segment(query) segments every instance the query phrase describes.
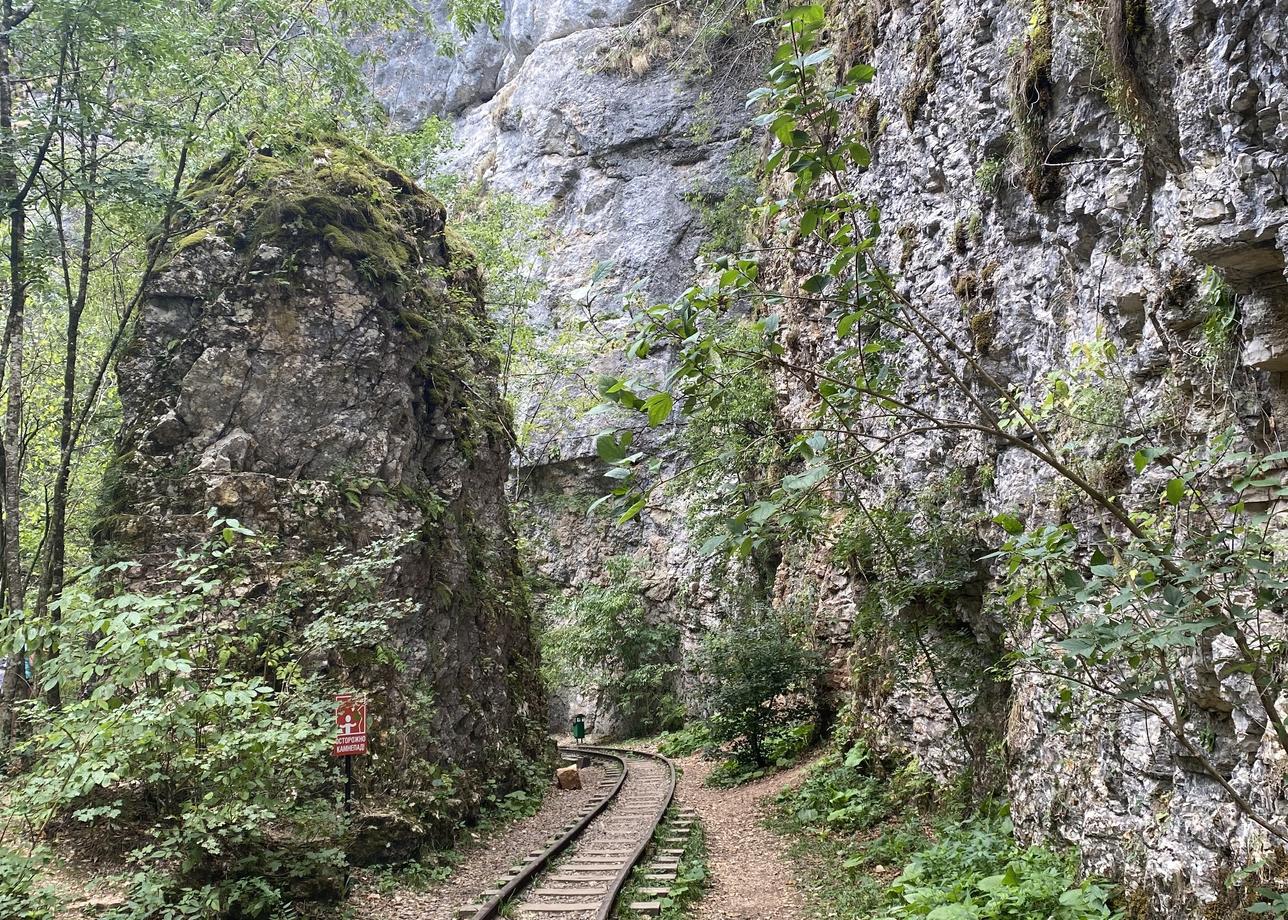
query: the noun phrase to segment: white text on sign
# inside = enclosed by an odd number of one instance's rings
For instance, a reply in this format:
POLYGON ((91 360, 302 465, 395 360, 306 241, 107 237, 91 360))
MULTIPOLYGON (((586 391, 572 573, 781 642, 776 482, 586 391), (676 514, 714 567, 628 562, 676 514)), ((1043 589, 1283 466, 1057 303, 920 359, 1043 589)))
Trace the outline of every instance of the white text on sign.
POLYGON ((363 755, 368 752, 367 739, 367 703, 365 699, 358 699, 350 694, 336 695, 336 718, 337 732, 333 748, 333 756, 344 756, 363 755))

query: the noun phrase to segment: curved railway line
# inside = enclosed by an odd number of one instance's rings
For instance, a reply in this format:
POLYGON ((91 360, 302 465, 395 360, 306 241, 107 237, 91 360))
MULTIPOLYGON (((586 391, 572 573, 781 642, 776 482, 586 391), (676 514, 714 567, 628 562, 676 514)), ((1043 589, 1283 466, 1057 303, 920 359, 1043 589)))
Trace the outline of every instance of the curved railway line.
MULTIPOLYGON (((608 920, 620 896, 645 853, 672 802, 676 779, 674 766, 663 756, 634 751, 599 747, 560 748, 560 753, 571 760, 588 756, 603 766, 603 777, 576 818, 549 838, 544 849, 531 853, 478 902, 459 909, 455 915, 462 920, 494 920, 503 914, 525 920, 608 920)), ((673 826, 675 836, 661 842, 638 893, 650 899, 630 904, 634 910, 645 915, 659 913, 658 899, 669 892, 667 883, 674 880, 693 817, 682 814, 673 826)))

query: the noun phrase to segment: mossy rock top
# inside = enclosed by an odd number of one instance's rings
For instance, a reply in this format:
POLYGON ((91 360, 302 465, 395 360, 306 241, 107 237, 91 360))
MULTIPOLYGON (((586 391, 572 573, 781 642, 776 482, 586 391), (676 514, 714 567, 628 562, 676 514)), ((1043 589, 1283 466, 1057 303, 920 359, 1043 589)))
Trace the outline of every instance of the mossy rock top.
MULTIPOLYGON (((392 347, 406 358, 409 385, 419 393, 466 452, 471 454, 484 438, 503 437, 509 415, 497 392, 494 332, 482 299, 483 283, 476 256, 448 230, 445 205, 410 179, 358 144, 337 135, 297 136, 270 144, 251 144, 228 152, 193 179, 185 194, 186 214, 169 248, 177 267, 197 263, 207 280, 197 283, 184 270, 154 289, 182 292, 204 282, 215 285, 205 296, 258 303, 260 291, 271 292, 272 311, 289 301, 292 309, 310 312, 318 299, 332 295, 328 279, 297 274, 318 265, 318 255, 350 263, 363 295, 371 295, 381 327, 399 331, 392 347)), ((170 329, 166 334, 176 339, 185 337, 170 329)))
POLYGON ((175 247, 180 251, 205 241, 212 234, 225 238, 238 248, 253 248, 264 242, 297 248, 314 242, 353 264, 359 276, 394 296, 441 276, 452 260, 444 234, 445 212, 443 204, 396 169, 353 142, 336 136, 292 140, 228 152, 193 181, 186 195, 192 217, 175 247))

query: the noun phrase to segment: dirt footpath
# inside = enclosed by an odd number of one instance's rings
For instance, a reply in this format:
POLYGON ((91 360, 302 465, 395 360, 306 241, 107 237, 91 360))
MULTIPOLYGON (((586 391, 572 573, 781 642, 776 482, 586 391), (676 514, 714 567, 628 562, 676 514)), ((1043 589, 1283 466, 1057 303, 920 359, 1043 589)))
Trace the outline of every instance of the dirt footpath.
POLYGON ((785 853, 784 842, 762 824, 771 807, 765 800, 785 788, 799 783, 808 763, 734 789, 713 789, 702 786, 703 779, 718 764, 695 756, 675 760, 684 770, 677 791, 677 801, 696 810, 706 834, 712 883, 692 914, 693 920, 803 920, 808 916, 803 895, 799 889, 792 863, 785 853))

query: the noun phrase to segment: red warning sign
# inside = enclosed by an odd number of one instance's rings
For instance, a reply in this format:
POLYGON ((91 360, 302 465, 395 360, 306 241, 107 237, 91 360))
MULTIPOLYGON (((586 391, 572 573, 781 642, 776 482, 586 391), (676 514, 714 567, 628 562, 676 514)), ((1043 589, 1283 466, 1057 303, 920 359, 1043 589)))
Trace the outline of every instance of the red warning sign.
POLYGON ((358 699, 350 694, 336 695, 336 718, 337 732, 333 749, 333 756, 344 756, 363 755, 368 752, 367 741, 367 703, 365 699, 358 699))

